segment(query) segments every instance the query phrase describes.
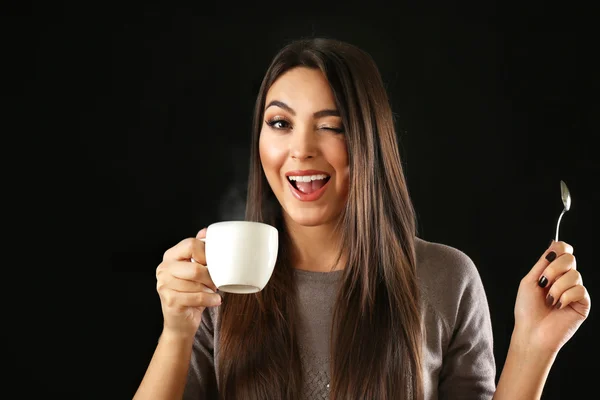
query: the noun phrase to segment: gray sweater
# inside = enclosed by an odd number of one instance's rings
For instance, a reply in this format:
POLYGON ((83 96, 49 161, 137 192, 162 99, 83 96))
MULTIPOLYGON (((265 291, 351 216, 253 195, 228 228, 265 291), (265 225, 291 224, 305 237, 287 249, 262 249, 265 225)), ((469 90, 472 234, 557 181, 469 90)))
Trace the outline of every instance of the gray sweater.
MULTIPOLYGON (((488 303, 478 271, 470 258, 458 249, 416 238, 417 270, 424 303, 423 314, 425 326, 424 359, 424 377, 425 399, 491 399, 495 390, 495 365, 492 332, 488 303)), ((337 287, 336 283, 341 279, 343 271, 325 272, 313 272, 296 270, 299 298, 298 304, 301 318, 299 337, 304 376, 303 397, 307 399, 327 399, 329 383, 329 342, 333 308, 337 287)), ((218 388, 215 372, 219 362, 212 357, 218 342, 219 330, 218 307, 205 310, 202 322, 195 339, 184 399, 216 399, 218 388)))

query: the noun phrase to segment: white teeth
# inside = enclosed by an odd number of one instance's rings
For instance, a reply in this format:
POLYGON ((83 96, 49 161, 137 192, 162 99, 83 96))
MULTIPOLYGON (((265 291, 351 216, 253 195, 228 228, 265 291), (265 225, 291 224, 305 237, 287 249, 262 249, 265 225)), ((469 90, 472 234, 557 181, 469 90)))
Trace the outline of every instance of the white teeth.
POLYGON ((322 174, 317 174, 319 175, 292 176, 288 176, 289 181, 308 182, 316 180, 320 180, 328 178, 328 175, 322 174))

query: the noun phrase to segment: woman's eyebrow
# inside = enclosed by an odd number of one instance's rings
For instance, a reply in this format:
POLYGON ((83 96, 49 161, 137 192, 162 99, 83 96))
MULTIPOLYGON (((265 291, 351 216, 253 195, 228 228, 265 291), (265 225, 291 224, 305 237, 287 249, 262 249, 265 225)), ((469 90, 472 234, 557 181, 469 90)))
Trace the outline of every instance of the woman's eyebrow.
POLYGON ((296 112, 289 106, 285 103, 281 101, 277 100, 274 100, 270 102, 265 109, 265 110, 272 106, 276 106, 285 110, 289 112, 293 115, 295 116, 296 114, 296 112))
MULTIPOLYGON (((281 101, 277 100, 273 100, 266 106, 265 110, 272 106, 276 106, 285 110, 295 116, 296 112, 289 106, 285 103, 281 101)), ((315 112, 313 115, 315 118, 319 118, 327 116, 340 116, 339 112, 335 109, 326 109, 315 112)))
POLYGON ((325 109, 314 113, 313 115, 315 118, 319 118, 327 116, 334 116, 338 117, 340 116, 339 112, 335 109, 325 109))

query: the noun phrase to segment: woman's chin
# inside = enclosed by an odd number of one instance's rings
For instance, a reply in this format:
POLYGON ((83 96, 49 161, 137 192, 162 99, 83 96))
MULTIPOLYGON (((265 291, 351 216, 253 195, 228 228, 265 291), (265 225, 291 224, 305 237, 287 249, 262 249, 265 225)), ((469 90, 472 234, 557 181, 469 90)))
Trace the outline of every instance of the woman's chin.
POLYGON ((322 210, 291 210, 287 213, 288 221, 301 226, 309 227, 313 227, 322 225, 330 223, 334 219, 326 213, 323 213, 322 210))

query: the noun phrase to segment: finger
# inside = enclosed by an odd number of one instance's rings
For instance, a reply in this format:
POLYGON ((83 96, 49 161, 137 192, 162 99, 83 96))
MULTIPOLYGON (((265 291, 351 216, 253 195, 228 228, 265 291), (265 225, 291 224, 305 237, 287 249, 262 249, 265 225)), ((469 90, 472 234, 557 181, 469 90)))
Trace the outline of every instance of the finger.
POLYGON ((533 282, 538 282, 541 278, 542 273, 549 264, 558 256, 566 253, 573 254, 573 247, 570 245, 562 241, 553 241, 549 247, 541 256, 526 276, 526 280, 533 282))
POLYGON ((220 295, 216 293, 204 292, 206 291, 192 293, 186 292, 179 292, 172 289, 166 288, 160 292, 161 299, 164 305, 171 308, 188 307, 210 307, 220 305, 222 300, 220 295))
POLYGON ((173 262, 169 264, 168 269, 169 273, 174 277, 179 279, 192 281, 203 284, 212 289, 216 289, 206 266, 197 263, 185 261, 181 261, 177 262, 173 262))
POLYGON ((175 290, 181 292, 200 292, 206 289, 210 289, 214 292, 215 287, 210 287, 205 284, 200 282, 182 279, 178 278, 168 273, 165 274, 161 274, 157 280, 157 291, 159 291, 163 288, 167 288, 175 290))
POLYGON ((576 269, 576 257, 569 253, 564 253, 557 258, 548 265, 544 270, 540 276, 538 281, 538 285, 543 288, 553 284, 556 279, 567 272, 572 269, 576 269))
POLYGON ((559 299, 555 307, 558 309, 562 309, 570 305, 579 312, 582 316, 587 317, 590 309, 591 302, 589 294, 586 288, 582 285, 577 285, 572 287, 563 293, 559 299), (580 305, 582 307, 576 307, 576 305, 580 305))
POLYGON ((581 274, 575 269, 571 269, 558 278, 552 285, 549 290, 546 298, 546 302, 548 306, 553 306, 558 303, 560 298, 564 292, 577 285, 583 285, 581 274))
POLYGON ((163 256, 163 261, 172 260, 180 261, 185 260, 189 260, 193 258, 199 262, 205 264, 204 247, 204 243, 196 238, 186 238, 181 241, 177 244, 166 251, 163 256))

